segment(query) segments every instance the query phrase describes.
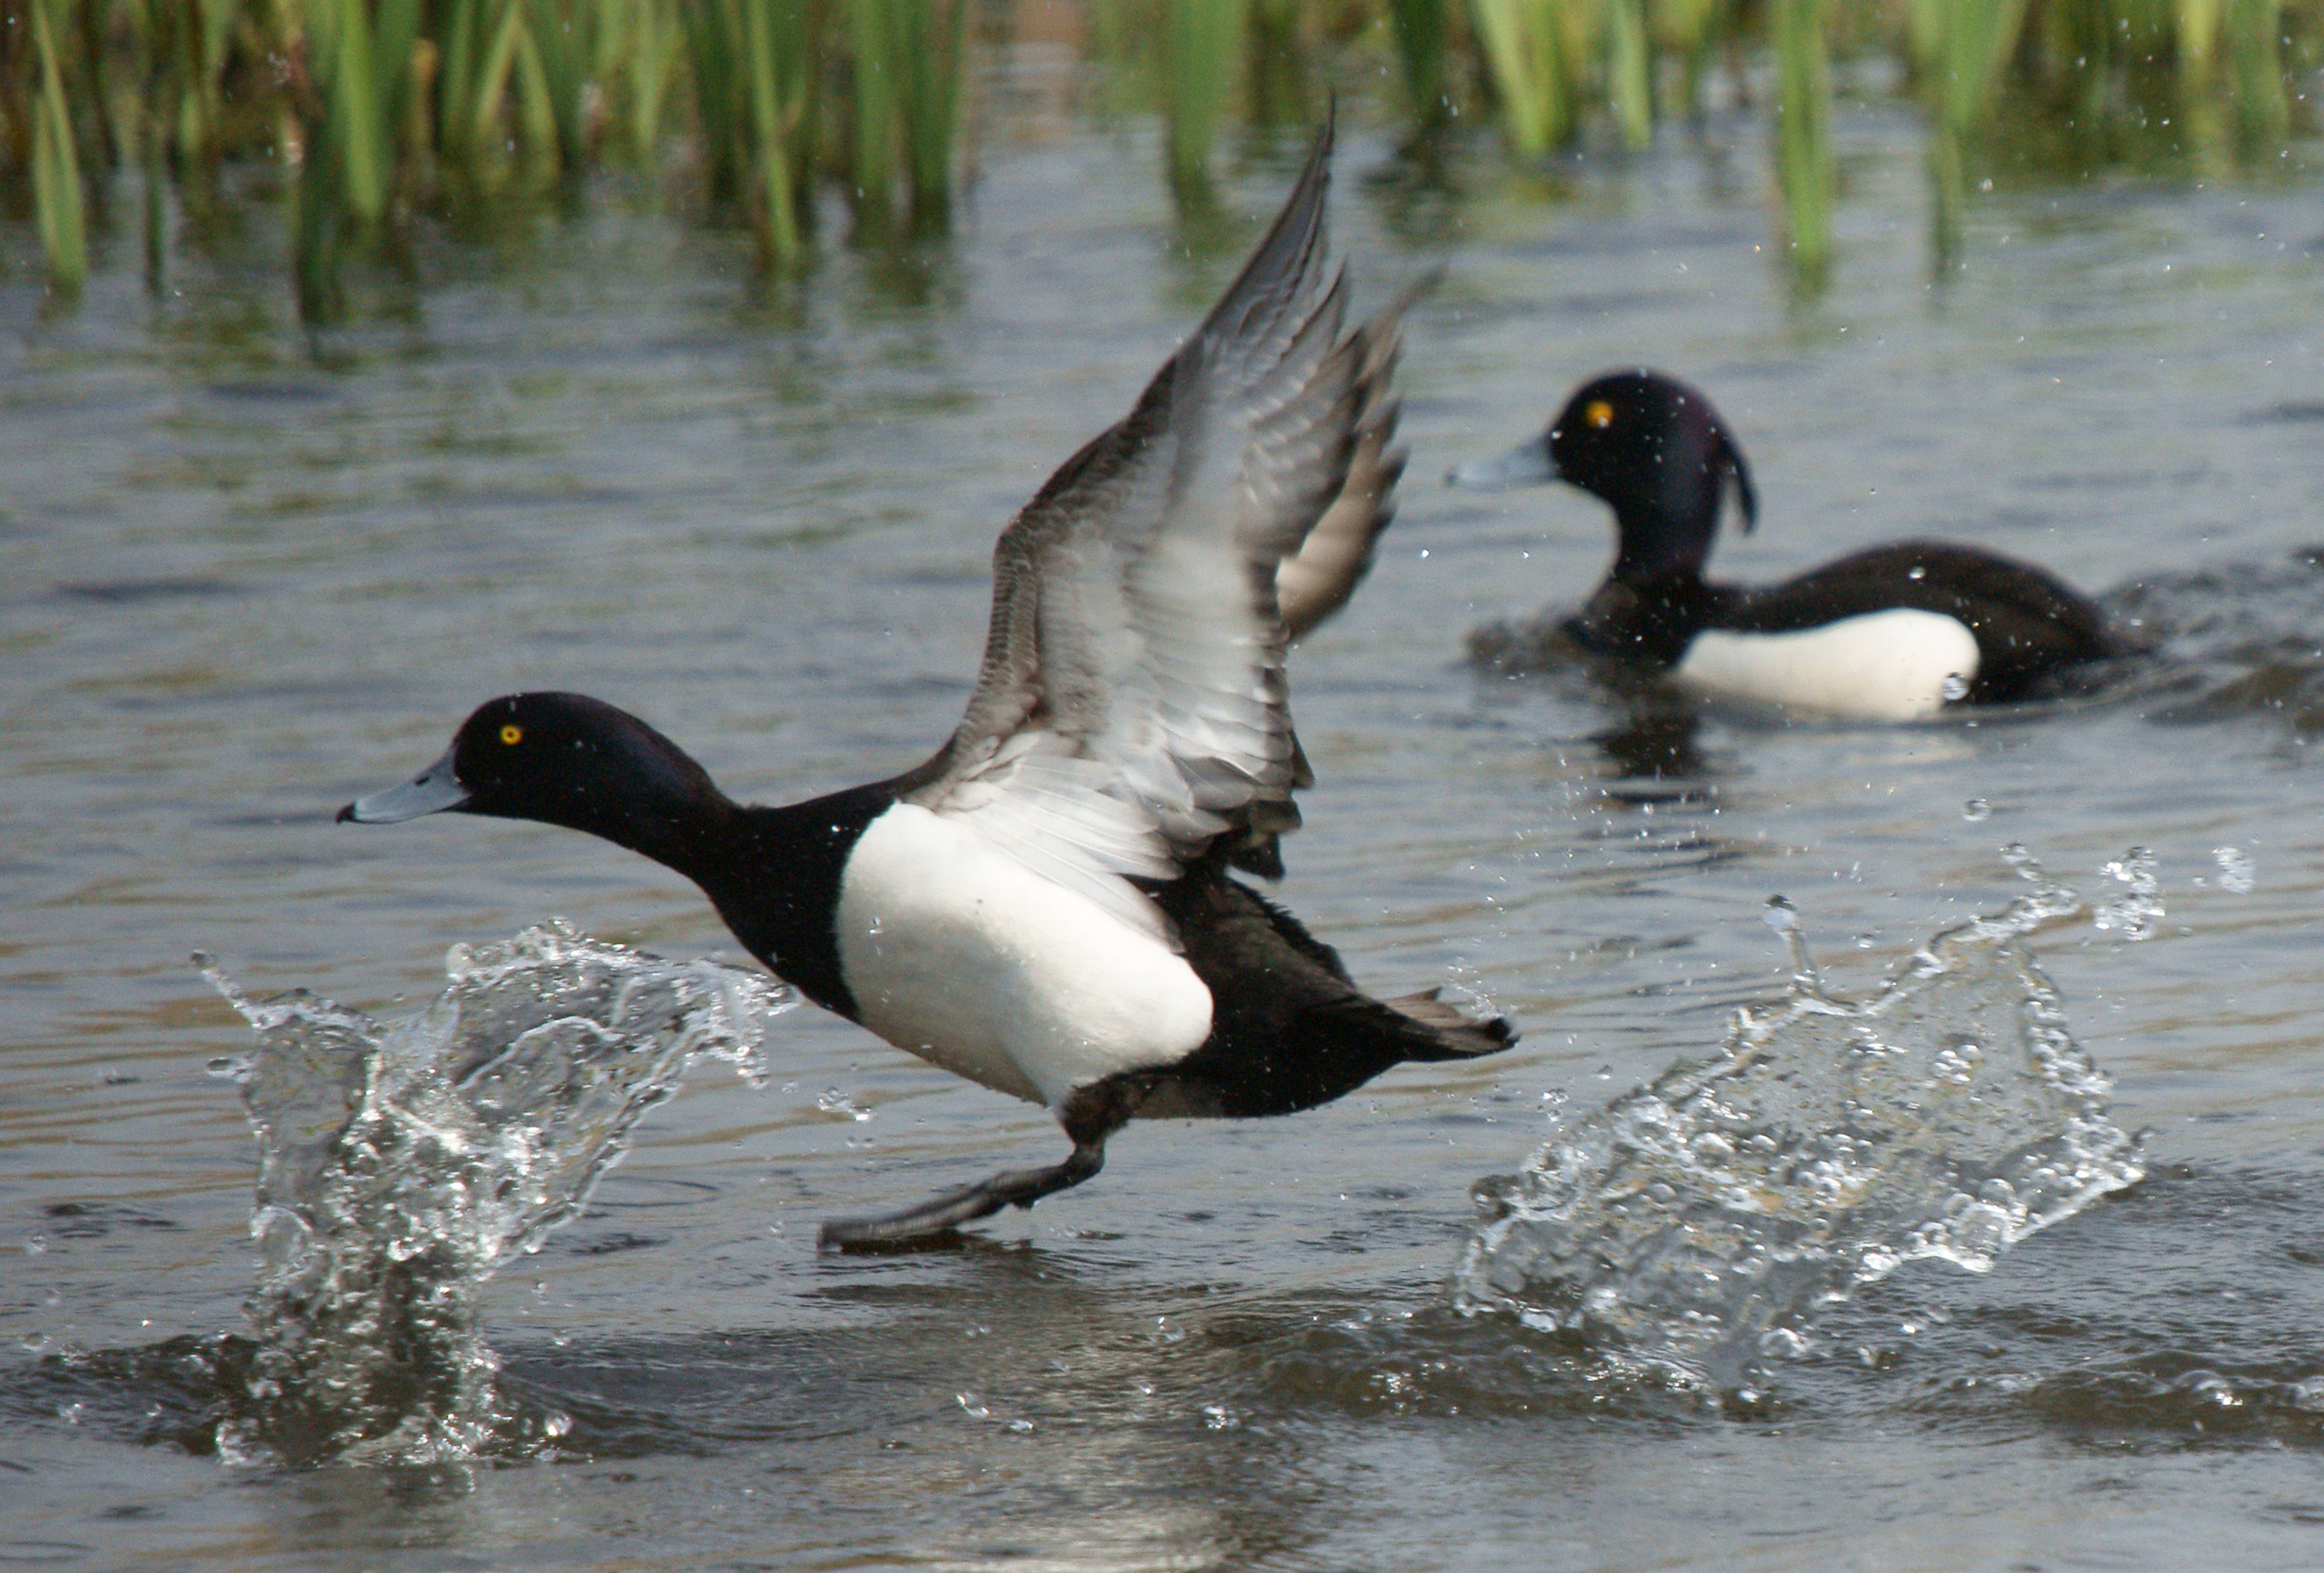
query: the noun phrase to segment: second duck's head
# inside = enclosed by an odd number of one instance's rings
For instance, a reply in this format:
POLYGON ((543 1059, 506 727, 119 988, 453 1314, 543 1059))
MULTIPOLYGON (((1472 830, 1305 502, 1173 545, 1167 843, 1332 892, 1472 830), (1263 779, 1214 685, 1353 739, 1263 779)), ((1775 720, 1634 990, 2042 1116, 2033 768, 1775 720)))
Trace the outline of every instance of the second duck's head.
POLYGON ((1699 575, 1709 555, 1727 491, 1735 490, 1747 533, 1756 521, 1756 496, 1742 453, 1716 411, 1699 390, 1657 373, 1638 369, 1602 374, 1581 387, 1543 435, 1502 455, 1462 464, 1447 476, 1451 483, 1480 491, 1554 480, 1563 481, 1600 498, 1614 509, 1620 540, 1614 576, 1643 583, 1676 572, 1699 575))

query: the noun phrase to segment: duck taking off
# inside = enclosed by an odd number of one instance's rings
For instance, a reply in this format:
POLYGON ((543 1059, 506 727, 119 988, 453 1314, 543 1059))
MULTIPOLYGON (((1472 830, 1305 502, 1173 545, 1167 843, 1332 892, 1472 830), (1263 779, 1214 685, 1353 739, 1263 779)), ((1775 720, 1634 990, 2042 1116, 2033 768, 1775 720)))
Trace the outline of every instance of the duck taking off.
POLYGON ((1400 1062, 1466 1059, 1514 1042, 1506 1021, 1471 1019, 1428 992, 1381 1002, 1358 989, 1335 952, 1227 869, 1280 875, 1277 838, 1299 823, 1292 795, 1310 778, 1291 728, 1284 667, 1286 642, 1341 603, 1366 567, 1402 465, 1392 387, 1402 304, 1347 330, 1344 278, 1325 266, 1328 124, 1280 216, 1219 305, 1122 419, 1070 458, 999 538, 988 645, 965 717, 936 756, 905 774, 787 807, 738 806, 678 746, 623 711, 579 695, 529 694, 492 700, 468 717, 446 756, 409 783, 349 804, 340 819, 383 823, 446 809, 540 821, 599 834, 694 879, 749 951, 811 999, 944 1069, 1055 1110, 1074 1146, 1061 1164, 996 1175, 893 1216, 827 1224, 825 1245, 867 1246, 922 1238, 1076 1184, 1100 1171, 1107 1137, 1132 1117, 1283 1115, 1337 1099, 1400 1062))
POLYGON ((1747 533, 1756 521, 1757 500, 1744 456, 1728 428, 1700 391, 1657 373, 1639 369, 1602 375, 1582 387, 1544 434, 1508 454, 1455 467, 1448 482, 1479 491, 1559 479, 1596 495, 1615 510, 1618 555, 1606 581, 1560 631, 1591 656, 1709 692, 1867 719, 1909 720, 1934 714, 1949 704, 2009 702, 2027 697, 2054 672, 2122 653, 2098 607, 2044 571, 1975 546, 1915 540, 1868 548, 1773 586, 1757 589, 1708 583, 1702 575, 1727 496, 1735 495, 1747 533))

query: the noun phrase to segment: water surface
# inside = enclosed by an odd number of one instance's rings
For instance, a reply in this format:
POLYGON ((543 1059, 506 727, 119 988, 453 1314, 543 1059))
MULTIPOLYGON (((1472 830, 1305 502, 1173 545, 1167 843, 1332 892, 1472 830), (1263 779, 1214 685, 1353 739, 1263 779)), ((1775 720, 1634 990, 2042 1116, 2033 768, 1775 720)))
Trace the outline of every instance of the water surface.
POLYGON ((0 1556, 54 1567, 1748 1568, 2311 1567, 2324 1552, 2319 906, 2324 856, 2309 751, 2321 723, 2324 189, 2315 179, 2024 182, 1979 198, 1959 272, 1931 279, 1917 143, 1899 116, 1844 118, 1840 264, 1829 295, 1798 306, 1773 257, 1763 158, 1748 124, 1563 172, 1558 202, 1476 147, 1432 190, 1355 112, 1343 133, 1334 220, 1366 301, 1442 263, 1408 334, 1406 428, 1415 458, 1390 550, 1359 599, 1294 658, 1294 707, 1319 777, 1280 896, 1379 989, 1474 989, 1526 1028, 1511 1055, 1394 1073, 1333 1108, 1272 1123, 1134 1125, 1096 1182, 983 1227, 956 1253, 819 1258, 815 1227, 1060 1151, 1044 1115, 938 1074, 820 1012, 780 1017, 762 1090, 706 1073, 644 1120, 582 1218, 490 1281, 480 1308, 511 1393, 574 1421, 564 1453, 493 1467, 234 1465, 202 1449, 200 1341, 244 1328, 255 1154, 234 1087, 207 1069, 251 1038, 185 958, 206 950, 254 993, 303 986, 383 1015, 434 992, 448 946, 497 942, 548 916, 673 956, 739 955, 696 895, 630 854, 541 826, 450 818, 365 832, 329 811, 426 763, 477 700, 528 686, 593 692, 652 719, 744 798, 799 797, 916 763, 954 722, 982 641, 991 537, 1056 463, 1120 410, 1230 274, 1296 165, 1297 133, 1239 152, 1222 236, 1176 227, 1150 125, 992 125, 957 241, 899 257, 847 253, 771 301, 749 286, 746 246, 609 201, 506 250, 431 246, 417 300, 312 343, 297 331, 264 228, 180 258, 157 300, 118 237, 78 312, 48 308, 23 268, 0 283, 2 880, 15 920, 0 942, 0 1556), (2019 842, 2087 900, 2030 942, 2149 1164, 2144 1183, 2028 1240, 1981 1277, 1923 1261, 1821 1311, 1814 1344, 1748 1401, 1609 1365, 1569 1337, 1445 1305, 1475 1179, 1521 1165, 1548 1128, 1712 1048, 1738 1005, 1778 997, 1789 967, 1765 903, 1786 896, 1836 989, 1863 989, 1936 931, 2009 900, 2019 842), (1634 716, 1578 674, 1486 675, 1463 659, 1471 628, 1579 602, 1611 554, 1600 511, 1581 496, 1452 494, 1434 477, 1536 428, 1586 374, 1643 361, 1691 378, 1717 399, 1755 466, 1763 526, 1717 557, 1735 577, 1771 578, 1877 538, 1942 532, 2039 559, 2154 629, 2162 651, 2093 701, 1911 729, 1634 716), (2160 911, 2101 928, 2087 903, 2129 891, 2130 849, 2148 849, 2160 911))

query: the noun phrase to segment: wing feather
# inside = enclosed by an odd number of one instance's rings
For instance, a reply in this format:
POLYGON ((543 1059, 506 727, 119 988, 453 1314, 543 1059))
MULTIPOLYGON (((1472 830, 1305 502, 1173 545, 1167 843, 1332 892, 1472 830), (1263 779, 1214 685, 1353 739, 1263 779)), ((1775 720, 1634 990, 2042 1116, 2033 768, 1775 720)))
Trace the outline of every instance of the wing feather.
POLYGON ((1165 922, 1130 879, 1167 879, 1222 842, 1230 858, 1270 872, 1276 834, 1298 823, 1292 792, 1310 780, 1291 728, 1283 659, 1289 637, 1277 575, 1337 504, 1342 513, 1328 560, 1309 564, 1299 586, 1299 632, 1339 604, 1368 563, 1403 456, 1389 450, 1397 412, 1390 391, 1403 299, 1370 324, 1345 330, 1347 284, 1327 268, 1324 216, 1332 130, 1326 125, 1280 216, 1209 317, 1148 385, 1129 415, 1067 460, 996 543, 993 612, 977 688, 947 749, 911 777, 906 798, 964 821, 1038 871, 1158 932, 1165 922))

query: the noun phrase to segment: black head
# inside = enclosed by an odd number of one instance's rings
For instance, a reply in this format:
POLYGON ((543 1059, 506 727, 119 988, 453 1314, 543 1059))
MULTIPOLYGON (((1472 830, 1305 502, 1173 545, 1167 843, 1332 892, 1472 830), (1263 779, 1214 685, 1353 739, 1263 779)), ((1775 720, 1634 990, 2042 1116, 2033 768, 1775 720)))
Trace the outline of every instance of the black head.
POLYGON ((1699 572, 1707 559, 1728 486, 1735 488, 1747 533, 1756 521, 1756 497, 1746 463, 1729 431, 1702 393, 1674 379, 1644 369, 1601 375, 1577 391, 1543 439, 1556 477, 1597 495, 1614 508, 1621 539, 1616 574, 1626 578, 1652 578, 1676 569, 1699 572))
POLYGON ((444 810, 540 821, 594 833, 668 863, 703 823, 733 808, 696 761, 648 724, 613 705, 583 695, 541 692, 493 699, 478 708, 463 724, 446 755, 407 784, 361 799, 339 811, 339 821, 392 823, 444 810))

